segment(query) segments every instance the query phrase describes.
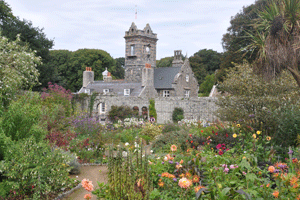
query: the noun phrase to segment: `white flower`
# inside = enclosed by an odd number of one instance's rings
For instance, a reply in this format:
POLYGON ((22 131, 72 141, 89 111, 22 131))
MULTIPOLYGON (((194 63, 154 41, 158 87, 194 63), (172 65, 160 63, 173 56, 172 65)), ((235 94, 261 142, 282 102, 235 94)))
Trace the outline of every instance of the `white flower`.
POLYGON ((164 160, 164 161, 168 161, 168 159, 165 155, 164 160))
POLYGON ((150 150, 150 153, 153 153, 153 150, 150 150))
POLYGON ((128 146, 130 144, 127 142, 126 141, 125 146, 128 146))
POLYGON ((157 159, 160 159, 160 157, 157 157, 157 159))
POLYGON ((123 157, 127 157, 127 152, 125 151, 123 151, 122 154, 123 157))

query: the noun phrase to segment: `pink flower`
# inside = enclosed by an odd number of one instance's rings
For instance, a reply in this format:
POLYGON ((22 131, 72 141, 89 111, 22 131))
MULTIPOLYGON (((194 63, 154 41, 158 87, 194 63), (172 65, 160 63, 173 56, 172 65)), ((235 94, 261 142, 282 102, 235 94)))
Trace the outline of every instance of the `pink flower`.
POLYGON ((84 197, 86 199, 91 199, 92 198, 91 194, 85 194, 84 197))
POLYGON ((215 147, 218 149, 219 149, 223 146, 220 144, 219 144, 215 147))
POLYGON ((227 174, 229 172, 229 168, 226 167, 224 170, 225 173, 227 174))
POLYGON ((92 181, 86 180, 88 179, 83 179, 81 183, 82 184, 82 188, 83 187, 88 191, 90 192, 93 191, 93 186, 92 181))

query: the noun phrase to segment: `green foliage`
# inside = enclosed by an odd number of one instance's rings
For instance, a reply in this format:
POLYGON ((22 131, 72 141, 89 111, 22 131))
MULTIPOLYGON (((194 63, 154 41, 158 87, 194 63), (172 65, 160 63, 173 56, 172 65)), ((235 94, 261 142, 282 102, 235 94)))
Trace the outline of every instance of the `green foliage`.
POLYGON ((134 152, 128 151, 129 150, 118 149, 118 151, 114 152, 110 148, 110 153, 108 159, 108 184, 98 183, 99 188, 91 193, 95 194, 99 198, 103 198, 108 200, 121 199, 149 199, 149 195, 152 190, 152 179, 150 175, 148 160, 148 155, 143 155, 144 149, 136 148, 134 152))
POLYGON ((219 107, 217 114, 221 120, 235 122, 233 121, 238 121, 242 123, 247 123, 257 130, 263 131, 263 134, 274 133, 277 126, 276 116, 271 113, 285 104, 292 104, 297 103, 298 99, 299 91, 295 82, 288 73, 284 73, 279 77, 273 81, 267 82, 263 80, 260 76, 254 74, 249 65, 245 64, 242 66, 238 66, 229 70, 227 79, 219 86, 219 90, 224 92, 228 95, 219 98, 217 104, 219 107))
MULTIPOLYGON (((116 61, 106 51, 95 49, 80 49, 73 52, 65 50, 54 50, 50 51, 50 59, 44 64, 53 68, 57 71, 58 77, 55 81, 66 88, 72 91, 78 91, 82 87, 83 75, 83 71, 85 71, 87 67, 91 67, 94 72, 95 76, 95 80, 103 80, 102 73, 106 68, 111 72, 114 77, 118 78, 122 78, 122 69, 119 63, 116 68, 116 61), (114 73, 116 70, 116 74, 114 73)), ((117 62, 121 62, 119 59, 117 62)))
POLYGON ((126 118, 132 118, 130 117, 134 116, 134 112, 133 109, 132 109, 128 106, 111 106, 111 108, 108 115, 109 119, 113 122, 117 121, 118 119, 123 120, 126 118))
POLYGON ((0 107, 7 107, 9 103, 10 99, 13 99, 17 92, 21 89, 27 89, 33 86, 38 83, 38 79, 39 73, 36 68, 36 64, 40 64, 40 58, 35 56, 34 52, 32 52, 25 44, 24 46, 20 45, 21 41, 19 35, 16 40, 11 42, 8 38, 1 36, 0 39, 0 47, 1 51, 0 60, 0 65, 2 66, 0 69, 0 107))
POLYGON ((296 146, 297 146, 297 137, 300 132, 300 114, 299 105, 286 105, 274 111, 273 115, 275 115, 277 120, 276 122, 277 126, 277 129, 274 135, 273 140, 276 144, 277 145, 282 145, 283 147, 296 146))
POLYGON ((149 106, 149 116, 152 117, 154 117, 157 121, 157 115, 155 107, 155 101, 152 99, 150 99, 149 102, 150 103, 149 106))
POLYGON ((194 74, 198 81, 198 84, 201 85, 204 81, 206 76, 213 74, 217 70, 220 68, 221 58, 222 58, 222 54, 212 50, 202 49, 204 50, 200 50, 194 54, 194 55, 189 58, 190 64, 194 74))
POLYGON ((113 76, 117 79, 124 79, 125 71, 125 58, 123 57, 119 57, 121 58, 115 58, 116 66, 115 71, 113 71, 113 76))
POLYGON ((178 107, 174 108, 174 110, 172 114, 172 119, 174 123, 178 123, 178 121, 182 121, 180 120, 184 119, 184 110, 181 108, 176 108, 178 107))
POLYGON ((11 138, 11 140, 16 141, 32 136, 38 141, 43 140, 46 134, 46 130, 41 127, 40 128, 41 122, 42 117, 46 112, 42 107, 40 103, 40 95, 32 93, 27 93, 26 95, 22 96, 17 100, 12 102, 7 111, 3 115, 3 119, 0 125, 2 129, 6 136, 11 138))
POLYGON ((145 140, 146 140, 146 141, 148 145, 150 140, 151 142, 156 136, 161 134, 162 132, 161 128, 159 126, 151 124, 152 123, 146 123, 143 127, 141 131, 139 132, 139 136, 145 140))
POLYGON ((156 61, 156 67, 170 67, 172 66, 172 62, 174 58, 173 56, 171 57, 166 57, 156 61))
POLYGON ((11 146, 11 141, 9 137, 8 137, 3 133, 1 129, 0 130, 0 161, 4 159, 4 156, 6 152, 9 148, 10 144, 11 146))
POLYGON ((5 178, 6 176, 5 184, 10 186, 11 190, 15 191, 17 194, 10 194, 16 196, 22 195, 32 199, 45 199, 46 197, 50 197, 61 192, 62 188, 74 187, 73 182, 67 175, 71 168, 67 165, 70 163, 70 155, 65 153, 58 149, 52 151, 50 147, 47 143, 39 142, 41 143, 35 143, 35 138, 30 138, 18 142, 11 146, 10 147, 10 152, 5 155, 5 161, 0 162, 0 171, 4 173, 5 178))
POLYGON ((226 69, 234 67, 234 63, 238 64, 242 64, 244 59, 251 63, 256 57, 256 52, 249 52, 244 48, 251 43, 251 39, 248 37, 248 33, 253 33, 253 28, 252 26, 254 22, 258 17, 257 11, 265 7, 268 1, 265 0, 256 0, 255 3, 248 6, 243 7, 242 11, 241 11, 231 18, 230 23, 230 27, 227 28, 227 33, 223 35, 222 42, 223 47, 225 51, 223 56, 221 60, 221 64, 220 69, 216 75, 218 81, 223 81, 226 75, 226 69))
POLYGON ((163 126, 162 133, 166 133, 174 131, 179 131, 180 130, 180 126, 179 128, 178 124, 167 124, 163 126))
POLYGON ((199 87, 199 92, 202 94, 199 96, 208 97, 210 93, 213 86, 216 82, 215 74, 211 74, 211 75, 206 76, 204 81, 199 87))

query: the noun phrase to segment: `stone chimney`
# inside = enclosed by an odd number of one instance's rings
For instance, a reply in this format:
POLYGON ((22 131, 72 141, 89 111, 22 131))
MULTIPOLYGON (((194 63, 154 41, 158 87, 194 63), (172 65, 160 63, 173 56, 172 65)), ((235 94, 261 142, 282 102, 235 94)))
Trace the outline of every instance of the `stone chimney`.
POLYGON ((86 69, 83 73, 83 86, 84 88, 90 83, 94 82, 94 72, 93 72, 91 67, 86 67, 86 69))
POLYGON ((102 73, 103 77, 103 81, 106 82, 112 82, 112 80, 111 73, 107 71, 107 67, 106 70, 102 73))
POLYGON ((172 67, 181 67, 183 64, 184 63, 182 59, 182 50, 175 50, 174 53, 174 58, 172 63, 172 67))
POLYGON ((146 63, 144 68, 142 70, 142 87, 144 87, 142 91, 139 96, 143 96, 151 98, 158 96, 157 92, 154 87, 154 70, 155 69, 151 68, 151 64, 146 63))

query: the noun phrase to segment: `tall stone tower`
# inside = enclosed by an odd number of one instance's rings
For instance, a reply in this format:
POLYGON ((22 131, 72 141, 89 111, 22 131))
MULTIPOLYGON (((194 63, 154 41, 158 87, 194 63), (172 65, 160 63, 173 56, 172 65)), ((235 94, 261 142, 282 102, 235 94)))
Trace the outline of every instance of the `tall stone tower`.
POLYGON ((125 42, 126 46, 125 55, 125 81, 130 82, 142 82, 142 70, 147 63, 154 67, 156 66, 156 50, 157 34, 153 33, 148 23, 143 30, 138 30, 135 24, 133 22, 128 31, 125 32, 125 42))

